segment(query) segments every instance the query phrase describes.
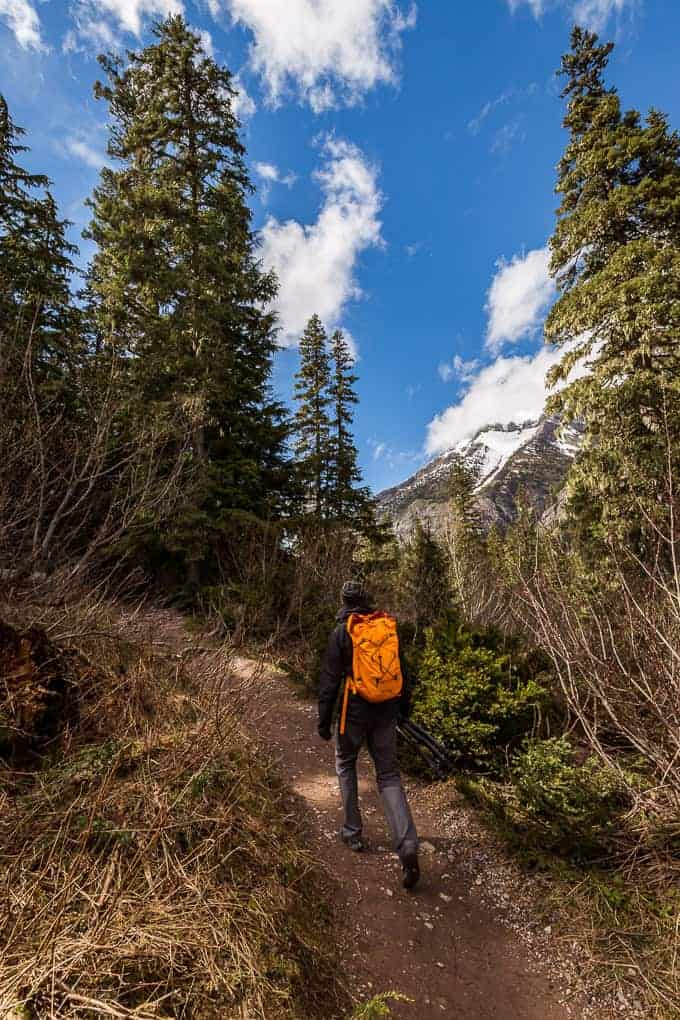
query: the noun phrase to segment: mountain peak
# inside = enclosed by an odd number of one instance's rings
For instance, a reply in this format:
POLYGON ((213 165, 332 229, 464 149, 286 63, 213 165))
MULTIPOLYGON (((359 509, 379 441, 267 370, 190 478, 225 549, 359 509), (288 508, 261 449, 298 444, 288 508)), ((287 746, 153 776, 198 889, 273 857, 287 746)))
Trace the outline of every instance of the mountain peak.
POLYGON ((471 439, 463 439, 456 445, 455 449, 475 442, 484 434, 490 432, 521 432, 528 428, 536 427, 539 423, 540 419, 528 419, 522 422, 494 423, 486 424, 480 427, 471 439))
POLYGON ((432 460, 404 482, 378 494, 379 512, 392 520, 397 536, 402 539, 409 538, 417 519, 428 525, 434 534, 441 533, 445 526, 448 500, 448 485, 454 461, 463 456, 477 477, 476 489, 481 516, 487 526, 506 526, 516 518, 518 497, 523 492, 541 516, 549 506, 557 490, 562 487, 580 442, 581 430, 575 426, 562 426, 557 418, 543 416, 537 420, 529 420, 519 423, 497 423, 485 425, 476 432, 473 438, 461 441, 432 460))

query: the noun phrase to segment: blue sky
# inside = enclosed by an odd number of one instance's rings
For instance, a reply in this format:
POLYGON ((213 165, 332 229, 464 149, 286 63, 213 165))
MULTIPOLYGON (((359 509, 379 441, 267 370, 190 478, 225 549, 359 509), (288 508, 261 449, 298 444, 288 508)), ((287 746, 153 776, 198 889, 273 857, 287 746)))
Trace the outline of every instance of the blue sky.
POLYGON ((555 166, 563 150, 562 104, 554 75, 575 17, 618 43, 609 70, 626 106, 661 108, 680 127, 677 44, 680 33, 680 5, 663 0, 445 0, 191 0, 0 0, 1 87, 16 122, 28 130, 28 166, 53 178, 55 196, 86 261, 89 247, 78 237, 88 218, 84 204, 105 158, 107 108, 92 98, 92 84, 100 73, 95 57, 103 49, 144 45, 153 18, 181 10, 214 52, 237 76, 244 139, 257 192, 252 203, 264 261, 278 270, 282 352, 277 358, 274 383, 280 396, 289 398, 297 362, 295 341, 306 318, 317 311, 330 327, 343 326, 357 345, 360 399, 355 432, 365 478, 375 490, 402 480, 428 457, 473 434, 482 424, 525 420, 539 413, 544 399, 543 378, 555 355, 541 344, 541 324, 552 297, 545 246, 553 225, 555 166))

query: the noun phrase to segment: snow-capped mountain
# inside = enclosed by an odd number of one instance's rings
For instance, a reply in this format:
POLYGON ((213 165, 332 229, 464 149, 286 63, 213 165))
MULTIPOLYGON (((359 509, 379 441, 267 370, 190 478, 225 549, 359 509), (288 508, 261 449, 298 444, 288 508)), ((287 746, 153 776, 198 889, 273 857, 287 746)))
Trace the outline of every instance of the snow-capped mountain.
POLYGON ((582 432, 577 427, 561 425, 557 419, 543 416, 537 421, 506 425, 492 424, 484 427, 470 440, 466 440, 431 461, 405 482, 379 494, 379 510, 393 522, 397 536, 404 540, 412 533, 417 518, 428 524, 435 535, 443 530, 447 515, 448 483, 453 463, 460 455, 475 468, 478 480, 476 489, 482 518, 487 526, 508 524, 516 517, 517 498, 523 493, 541 515, 553 504, 555 494, 563 485, 571 462, 579 447, 582 432))

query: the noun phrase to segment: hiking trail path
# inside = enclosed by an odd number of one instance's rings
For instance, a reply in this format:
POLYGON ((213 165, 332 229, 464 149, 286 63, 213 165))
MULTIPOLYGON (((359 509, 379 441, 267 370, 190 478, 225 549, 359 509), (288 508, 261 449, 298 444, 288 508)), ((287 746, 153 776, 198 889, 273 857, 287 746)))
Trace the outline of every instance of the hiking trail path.
POLYGON ((235 660, 234 678, 245 695, 243 724, 250 737, 278 762, 285 780, 304 805, 309 843, 329 881, 339 929, 338 966, 358 1002, 364 1002, 376 994, 395 990, 414 1001, 390 1003, 392 1015, 400 1020, 583 1020, 604 1020, 616 1014, 591 999, 579 976, 578 954, 570 961, 551 944, 551 927, 545 920, 523 919, 524 906, 517 907, 512 888, 491 889, 497 882, 483 849, 457 831, 454 793, 431 786, 404 776, 407 793, 421 841, 421 880, 413 894, 402 889, 400 864, 391 849, 369 757, 363 750, 359 762, 360 794, 368 852, 354 854, 340 843, 341 807, 334 767, 334 744, 321 741, 316 732, 316 703, 302 699, 278 670, 246 659, 235 660))

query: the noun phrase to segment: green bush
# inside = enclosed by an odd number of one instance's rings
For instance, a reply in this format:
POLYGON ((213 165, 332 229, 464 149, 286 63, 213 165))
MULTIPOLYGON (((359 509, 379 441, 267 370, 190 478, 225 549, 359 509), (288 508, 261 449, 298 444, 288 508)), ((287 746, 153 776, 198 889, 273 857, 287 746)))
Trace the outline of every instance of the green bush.
POLYGON ((580 858, 596 857, 611 850, 612 835, 620 826, 622 814, 629 805, 629 798, 618 775, 592 755, 579 765, 574 760, 573 749, 567 738, 561 737, 529 744, 515 760, 512 771, 519 812, 519 822, 533 841, 548 850, 580 858))
POLYGON ((515 758, 504 783, 464 778, 459 785, 463 793, 494 816, 511 843, 534 854, 553 854, 581 863, 611 856, 617 834, 622 832, 623 815, 630 805, 629 797, 618 775, 591 756, 583 764, 576 763, 572 746, 566 737, 531 742, 515 758))
POLYGON ((496 635, 484 636, 467 631, 451 622, 443 628, 426 630, 425 647, 420 657, 418 682, 414 695, 413 719, 425 727, 459 757, 462 763, 498 767, 504 762, 507 749, 520 743, 534 728, 541 710, 547 707, 550 699, 547 687, 547 677, 529 655, 503 650, 496 635))
POLYGON ((396 1002, 413 1003, 413 1000, 395 991, 377 995, 367 1002, 356 1007, 350 1020, 377 1020, 394 1016, 389 1005, 390 1002, 396 1002))

